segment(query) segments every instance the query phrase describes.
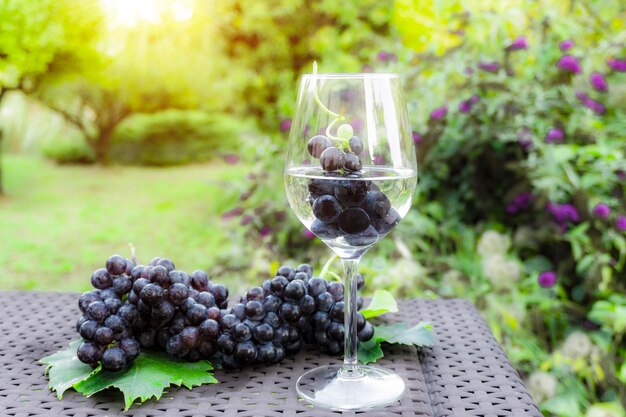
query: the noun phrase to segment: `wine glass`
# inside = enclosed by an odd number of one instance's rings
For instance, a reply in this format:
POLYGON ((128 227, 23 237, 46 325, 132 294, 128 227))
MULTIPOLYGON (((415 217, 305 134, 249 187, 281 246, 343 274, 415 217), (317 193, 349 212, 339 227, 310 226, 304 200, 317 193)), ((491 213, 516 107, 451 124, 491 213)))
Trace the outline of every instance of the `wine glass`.
POLYGON ((394 228, 410 209, 417 180, 415 151, 405 102, 397 74, 317 74, 302 75, 289 141, 285 170, 285 187, 290 206, 302 223, 341 258, 344 268, 344 319, 345 339, 343 364, 318 367, 305 373, 299 378, 296 388, 300 397, 315 405, 336 410, 365 410, 394 403, 403 395, 405 388, 402 378, 389 370, 370 366, 359 366, 357 359, 358 328, 357 315, 357 272, 360 259, 365 252, 394 228))

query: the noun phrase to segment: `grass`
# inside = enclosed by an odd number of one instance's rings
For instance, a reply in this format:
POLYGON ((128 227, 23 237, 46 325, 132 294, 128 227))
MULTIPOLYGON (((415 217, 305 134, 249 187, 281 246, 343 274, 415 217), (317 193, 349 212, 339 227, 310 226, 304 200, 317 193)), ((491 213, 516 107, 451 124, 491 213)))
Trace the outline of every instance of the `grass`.
POLYGON ((141 262, 148 262, 153 256, 166 256, 176 261, 177 267, 184 270, 207 269, 229 242, 220 215, 234 205, 238 195, 232 192, 232 184, 243 179, 246 173, 241 165, 227 165, 221 162, 166 168, 76 166, 60 166, 32 157, 6 155, 2 161, 6 196, 0 197, 0 289, 41 290, 71 290, 82 291, 90 288, 89 279, 93 270, 102 267, 107 257, 115 252, 130 257, 129 242, 134 245, 141 262))

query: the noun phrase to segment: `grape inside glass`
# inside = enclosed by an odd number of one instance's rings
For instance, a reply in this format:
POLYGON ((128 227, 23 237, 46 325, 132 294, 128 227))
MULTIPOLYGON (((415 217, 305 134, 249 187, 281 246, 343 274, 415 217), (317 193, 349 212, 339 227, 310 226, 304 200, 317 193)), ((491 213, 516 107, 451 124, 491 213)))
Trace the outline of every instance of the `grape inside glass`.
POLYGON ((397 75, 393 74, 304 74, 301 80, 290 136, 285 171, 285 187, 290 206, 303 224, 308 228, 341 258, 344 266, 345 348, 343 364, 319 367, 302 374, 297 383, 297 394, 314 405, 337 410, 365 410, 394 403, 403 395, 405 386, 401 377, 386 369, 357 364, 358 324, 356 318, 357 273, 359 260, 368 249, 392 230, 410 209, 417 180, 415 152, 406 106, 397 75))

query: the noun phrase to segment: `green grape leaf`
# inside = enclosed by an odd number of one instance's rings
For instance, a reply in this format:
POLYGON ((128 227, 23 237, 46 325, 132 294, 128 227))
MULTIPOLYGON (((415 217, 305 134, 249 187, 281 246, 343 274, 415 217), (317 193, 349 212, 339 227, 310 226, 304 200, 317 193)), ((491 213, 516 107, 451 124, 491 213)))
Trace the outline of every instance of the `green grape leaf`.
POLYGON ((393 313, 398 312, 398 308, 397 303, 392 294, 387 291, 381 290, 377 290, 367 308, 360 311, 366 319, 369 319, 383 314, 389 312, 393 313))
POLYGON ((381 343, 373 337, 372 339, 366 342, 359 342, 357 354, 358 360, 363 364, 371 363, 376 361, 384 356, 383 352, 381 348, 381 343))
POLYGON ((399 323, 388 325, 379 325, 375 326, 374 338, 379 342, 395 343, 408 345, 412 345, 420 347, 429 347, 433 345, 433 327, 429 323, 421 322, 420 323, 410 328, 404 323, 399 323))
POLYGON ((153 397, 158 400, 162 395, 164 390, 171 385, 184 386, 189 389, 198 385, 218 382, 211 372, 214 368, 209 361, 188 362, 179 360, 164 353, 147 351, 141 353, 129 368, 122 372, 115 372, 101 371, 74 385, 76 390, 86 396, 90 396, 105 389, 112 387, 118 388, 124 394, 125 410, 128 410, 135 400, 139 399, 143 402, 153 397))
POLYGON ((48 388, 56 393, 58 400, 62 399, 63 393, 77 383, 88 378, 94 374, 100 371, 100 365, 94 369, 90 366, 81 362, 77 357, 76 352, 82 340, 75 340, 66 348, 46 357, 43 358, 38 362, 47 366, 44 372, 48 375, 49 381, 48 388))

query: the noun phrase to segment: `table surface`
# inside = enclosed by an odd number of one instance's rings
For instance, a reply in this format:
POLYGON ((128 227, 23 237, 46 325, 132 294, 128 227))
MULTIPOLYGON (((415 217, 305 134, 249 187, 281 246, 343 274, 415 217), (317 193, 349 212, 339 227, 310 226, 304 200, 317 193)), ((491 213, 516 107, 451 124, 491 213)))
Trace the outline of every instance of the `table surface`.
POLYGON ((47 378, 43 376, 44 367, 36 361, 64 347, 77 336, 73 326, 79 313, 76 293, 22 292, 0 292, 0 417, 62 416, 82 417, 101 416, 164 416, 189 417, 212 416, 330 416, 363 414, 369 416, 417 416, 421 417, 450 416, 502 417, 509 416, 541 416, 540 412, 483 320, 472 304, 463 300, 408 300, 400 303, 400 312, 389 316, 389 321, 416 323, 422 320, 431 322, 435 326, 435 347, 419 351, 412 347, 385 345, 385 359, 378 361, 379 366, 393 370, 402 376, 407 384, 407 392, 399 402, 380 411, 363 413, 326 411, 312 408, 297 397, 294 386, 299 375, 311 368, 328 363, 337 363, 338 359, 308 349, 276 365, 250 368, 235 372, 215 371, 219 384, 196 387, 192 390, 172 387, 159 401, 150 400, 140 406, 134 405, 124 413, 121 393, 111 390, 86 398, 71 390, 66 392, 61 402, 47 388, 47 378))

